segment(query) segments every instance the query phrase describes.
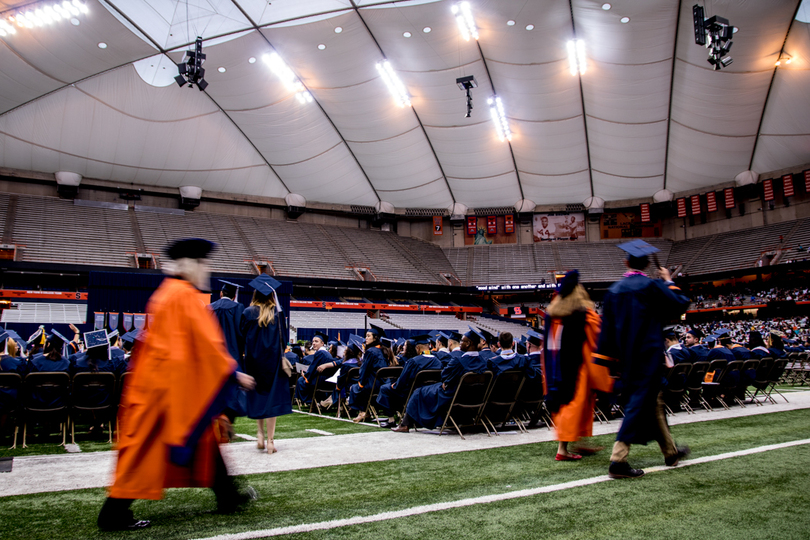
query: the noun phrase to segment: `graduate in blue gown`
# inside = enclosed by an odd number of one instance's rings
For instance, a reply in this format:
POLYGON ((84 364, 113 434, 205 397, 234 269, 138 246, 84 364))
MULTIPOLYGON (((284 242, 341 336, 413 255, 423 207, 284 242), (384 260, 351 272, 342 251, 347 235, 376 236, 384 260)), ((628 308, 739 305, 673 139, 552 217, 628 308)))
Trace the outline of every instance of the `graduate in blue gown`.
POLYGON ((301 403, 310 404, 312 397, 318 378, 330 378, 335 370, 332 369, 340 365, 340 361, 331 355, 326 345, 329 339, 325 333, 320 332, 316 332, 312 339, 312 348, 316 350, 315 354, 310 356, 311 360, 307 371, 300 376, 296 383, 295 396, 301 403), (329 371, 323 374, 328 369, 329 371))
POLYGON ((708 348, 700 343, 700 340, 704 337, 704 333, 700 329, 694 328, 687 331, 684 336, 684 344, 692 357, 694 362, 703 362, 707 361, 709 350, 708 348))
MULTIPOLYGON (((20 354, 19 346, 10 336, 6 331, 0 330, 0 346, 3 350, 0 356, 0 372, 7 373, 16 373, 23 377, 28 373, 29 367, 27 362, 22 358, 17 355, 20 354)), ((12 408, 17 398, 17 389, 0 389, 0 423, 5 420, 6 411, 12 408)))
POLYGON ((487 368, 487 362, 479 357, 478 347, 484 339, 478 331, 470 327, 470 331, 463 335, 460 346, 462 353, 461 357, 452 359, 441 375, 442 382, 422 387, 413 393, 407 404, 405 417, 397 428, 393 428, 394 432, 408 432, 411 425, 432 429, 441 423, 452 400, 461 378, 468 372, 477 373, 483 373, 487 368))
POLYGON ((379 423, 381 428, 396 427, 394 415, 403 408, 414 380, 419 372, 425 370, 442 370, 442 364, 437 356, 430 354, 429 334, 411 337, 415 344, 417 355, 407 360, 398 379, 384 384, 380 387, 376 402, 388 417, 387 421, 379 423))
POLYGON ((442 364, 442 368, 446 366, 449 362, 451 358, 449 347, 449 335, 439 331, 434 338, 435 342, 435 346, 436 350, 432 353, 442 364))
MULTIPOLYGON (((109 342, 109 337, 104 329, 88 333, 91 337, 85 342, 92 347, 85 347, 85 351, 70 356, 70 372, 71 376, 81 373, 112 373, 117 379, 126 369, 126 362, 121 358, 112 358, 109 342), (97 337, 94 341, 93 336, 97 337)), ((111 403, 115 396, 104 387, 88 386, 74 387, 73 391, 81 394, 73 393, 72 398, 76 403, 80 403, 84 406, 100 407, 111 403)), ((100 433, 104 427, 95 419, 90 428, 90 432, 100 433)))
POLYGON ((243 311, 240 323, 240 332, 244 339, 244 371, 255 378, 256 387, 246 395, 246 411, 249 418, 258 420, 257 448, 272 453, 277 452, 273 442, 277 417, 292 413, 289 379, 283 371, 281 359, 284 350, 285 336, 285 325, 284 314, 278 301, 276 290, 281 284, 268 275, 262 274, 248 284, 254 289, 251 305, 243 311))
POLYGON ((52 334, 48 336, 41 352, 34 355, 30 360, 30 372, 68 372, 70 365, 69 359, 62 355, 62 350, 67 341, 64 337, 59 334, 52 329, 52 334))
MULTIPOLYGON (((390 345, 386 347, 387 351, 383 350, 382 339, 386 339, 384 330, 380 327, 371 324, 369 329, 366 333, 366 339, 365 350, 359 376, 359 380, 349 388, 348 403, 350 409, 360 411, 353 421, 357 423, 365 420, 365 412, 372 390, 379 388, 383 381, 376 381, 377 388, 371 388, 375 383, 377 371, 394 363, 393 354, 390 350, 390 345)), ((386 340, 391 344, 391 340, 386 340)))
MULTIPOLYGON (((228 351, 238 364, 237 371, 244 373, 243 348, 244 340, 240 332, 241 317, 245 309, 244 305, 237 301, 240 286, 224 280, 219 280, 222 284, 219 299, 209 305, 209 309, 214 313, 222 329, 228 351)), ((226 403, 224 413, 232 423, 237 416, 246 416, 246 393, 237 385, 229 385, 225 399, 226 403)))
POLYGON ((500 354, 491 357, 487 360, 488 370, 493 373, 493 378, 495 378, 504 371, 513 370, 519 370, 523 372, 526 377, 533 378, 536 376, 536 368, 531 360, 522 355, 518 354, 513 348, 515 344, 513 336, 510 332, 504 332, 499 334, 498 339, 498 343, 500 347, 500 354))
POLYGON ((662 279, 652 279, 642 272, 649 264, 648 256, 660 251, 640 239, 617 246, 628 254, 626 262, 629 269, 624 278, 612 285, 604 297, 602 325, 598 348, 593 358, 615 365, 620 375, 619 387, 620 393, 619 401, 624 407, 625 414, 612 453, 609 475, 614 478, 629 478, 642 476, 645 472, 630 467, 627 460, 631 444, 646 444, 651 440, 657 441, 665 457, 666 464, 672 466, 689 450, 676 447, 669 430, 660 396, 665 368, 663 329, 666 323, 677 318, 686 311, 691 302, 670 279, 669 271, 664 268, 657 269, 662 279))
POLYGON ((727 329, 719 329, 715 335, 716 342, 715 347, 710 350, 707 359, 710 362, 716 359, 722 359, 728 362, 733 362, 736 358, 732 350, 727 347, 731 344, 731 337, 727 329))

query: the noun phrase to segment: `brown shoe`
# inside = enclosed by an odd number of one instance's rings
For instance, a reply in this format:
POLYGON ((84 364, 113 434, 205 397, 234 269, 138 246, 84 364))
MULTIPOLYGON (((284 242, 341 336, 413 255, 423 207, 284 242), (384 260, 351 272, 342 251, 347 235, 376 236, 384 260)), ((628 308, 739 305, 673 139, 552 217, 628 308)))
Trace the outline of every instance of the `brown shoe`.
POLYGON ((365 412, 362 412, 358 414, 356 418, 355 417, 352 422, 357 423, 365 421, 366 417, 366 416, 365 412))
POLYGON ((404 433, 408 433, 409 431, 409 427, 407 426, 399 426, 397 427, 392 429, 393 432, 404 433))

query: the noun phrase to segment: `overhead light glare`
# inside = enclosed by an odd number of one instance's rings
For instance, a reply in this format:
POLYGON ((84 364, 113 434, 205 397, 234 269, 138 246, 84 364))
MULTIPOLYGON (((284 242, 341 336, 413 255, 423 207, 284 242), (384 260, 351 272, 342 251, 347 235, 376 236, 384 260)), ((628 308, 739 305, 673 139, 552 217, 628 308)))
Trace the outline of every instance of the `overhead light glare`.
POLYGON ((579 74, 584 75, 586 71, 586 63, 585 44, 584 40, 578 39, 568 41, 567 46, 569 65, 569 69, 572 76, 579 74))
POLYGON ((319 44, 317 48, 320 50, 324 50, 326 49, 326 45, 324 44, 319 44))
POLYGON ((248 60, 248 61, 250 64, 254 64, 256 62, 256 58, 254 57, 250 57, 248 60))
POLYGON ((626 17, 622 17, 620 20, 621 23, 625 24, 629 22, 630 22, 630 18, 625 16, 626 17))
POLYGON ((472 38, 478 41, 479 36, 472 13, 469 2, 465 1, 453 5, 451 9, 452 12, 455 16, 456 22, 462 37, 465 41, 469 41, 472 38))
POLYGON ((606 3, 602 4, 601 8, 606 11, 611 9, 611 7, 612 7, 610 3, 606 3))
POLYGON ((339 26, 337 27, 335 27, 334 32, 338 34, 342 32, 343 30, 343 28, 339 26))
POLYGON ((99 42, 98 45, 99 48, 102 49, 106 49, 108 45, 104 42, 99 42))
POLYGON ((513 26, 517 23, 513 20, 508 20, 506 24, 508 25, 506 26, 513 26))
POLYGON ((423 28, 423 33, 430 33, 432 31, 431 27, 427 26, 423 28))
POLYGON ((531 31, 536 27, 532 24, 530 24, 525 27, 525 28, 527 31, 531 31))
POLYGON ((312 101, 312 97, 301 82, 297 77, 276 52, 263 55, 262 59, 290 92, 294 92, 298 101, 303 104, 312 101))
POLYGON ((490 114, 496 129, 496 133, 500 141, 512 141, 512 136, 502 101, 499 96, 493 96, 486 101, 490 107, 490 114))
POLYGON ((399 78, 388 60, 376 64, 376 68, 389 90, 397 106, 402 107, 411 106, 410 98, 404 85, 399 78))
POLYGON ((65 0, 61 2, 37 2, 27 6, 25 11, 19 11, 14 14, 7 14, 0 21, 0 36, 14 35, 18 32, 15 27, 31 29, 47 26, 68 19, 73 25, 78 26, 81 22, 75 17, 90 12, 86 4, 78 0, 65 0))
POLYGON ((403 33, 403 37, 408 38, 410 38, 412 36, 411 32, 406 31, 406 32, 403 33))

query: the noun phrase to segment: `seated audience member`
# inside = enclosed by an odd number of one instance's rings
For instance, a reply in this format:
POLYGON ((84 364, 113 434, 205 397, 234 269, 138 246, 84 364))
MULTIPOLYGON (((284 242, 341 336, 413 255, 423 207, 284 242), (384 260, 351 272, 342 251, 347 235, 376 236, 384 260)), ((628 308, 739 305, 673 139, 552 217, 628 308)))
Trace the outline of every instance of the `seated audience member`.
POLYGON ((396 363, 390 348, 391 340, 387 339, 383 329, 374 325, 370 325, 370 330, 366 332, 365 350, 359 376, 359 380, 349 388, 348 404, 350 409, 360 412, 353 421, 357 423, 366 420, 365 410, 372 392, 381 386, 382 381, 376 380, 377 388, 371 388, 375 383, 377 370, 396 363), (384 345, 383 338, 390 344, 384 345))
POLYGON ((9 372, 16 373, 24 377, 29 372, 29 365, 24 359, 19 356, 20 352, 19 344, 4 330, 0 330, 0 345, 4 350, 0 356, 0 372, 9 372))
POLYGON ((458 332, 452 332, 448 337, 448 347, 451 357, 460 358, 464 354, 460 347, 460 343, 462 339, 462 335, 458 332))
POLYGON ((113 357, 111 347, 103 343, 99 345, 85 349, 85 351, 74 355, 69 358, 71 363, 69 371, 72 375, 77 373, 96 372, 109 372, 119 376, 126 371, 127 365, 123 357, 113 357))
POLYGON ((498 341, 497 337, 491 333, 483 329, 479 329, 480 334, 485 338, 480 346, 479 354, 483 360, 488 361, 499 354, 498 341))
POLYGON ((747 360, 755 357, 749 349, 738 343, 731 341, 727 346, 730 350, 734 356, 735 360, 747 360))
POLYGON ((346 347, 343 358, 340 364, 341 368, 337 380, 336 387, 332 395, 318 404, 323 408, 328 409, 335 403, 337 403, 340 397, 346 398, 347 395, 348 375, 351 369, 359 366, 363 348, 363 339, 359 336, 351 334, 346 347))
POLYGON ((535 375, 532 363, 523 356, 518 354, 513 350, 514 342, 511 332, 501 332, 498 338, 498 344, 500 347, 500 353, 487 359, 487 364, 488 368, 493 374, 494 379, 501 373, 505 371, 518 369, 524 371, 531 370, 531 378, 535 375))
POLYGON ((756 358, 760 359, 762 358, 771 356, 771 352, 767 347, 765 341, 764 341, 760 332, 753 329, 749 334, 748 348, 755 359, 756 358))
POLYGON ((541 370, 544 341, 544 336, 533 329, 529 329, 526 333, 527 338, 526 343, 527 354, 526 357, 529 364, 538 372, 541 370))
POLYGON ((126 353, 120 346, 121 342, 118 330, 114 330, 112 333, 108 334, 109 348, 110 358, 115 361, 122 364, 125 360, 126 353))
POLYGON ((430 354, 429 335, 420 335, 412 338, 416 344, 417 356, 408 359, 398 379, 381 385, 377 399, 377 403, 388 417, 387 421, 381 423, 379 427, 396 427, 394 415, 403 408, 406 399, 416 376, 422 370, 442 370, 442 364, 438 357, 430 354))
POLYGON ((692 355, 693 359, 693 362, 706 361, 710 350, 706 347, 700 344, 700 341, 704 336, 703 332, 695 327, 686 332, 684 339, 684 344, 688 349, 692 355))
POLYGON ((315 352, 310 363, 307 371, 298 378, 295 391, 295 397, 301 402, 306 404, 310 403, 317 380, 322 372, 326 369, 335 367, 339 365, 339 360, 336 359, 327 351, 326 344, 329 340, 325 333, 317 332, 312 340, 312 347, 315 352))
POLYGON ((690 351, 690 350, 683 347, 678 340, 675 327, 672 326, 664 328, 664 339, 666 350, 665 355, 670 360, 672 365, 684 363, 690 364, 693 363, 693 356, 690 351))
POLYGON ((121 338, 122 348, 124 352, 124 362, 128 364, 130 358, 134 349, 136 341, 138 340, 138 331, 139 330, 135 329, 122 335, 121 338))
POLYGON ((453 358, 441 374, 442 382, 422 387, 413 393, 407 404, 406 415, 399 426, 392 430, 396 432, 408 432, 411 425, 433 429, 444 417, 461 379, 467 372, 478 373, 483 373, 487 367, 486 361, 480 358, 478 348, 485 338, 477 331, 471 327, 469 331, 463 335, 460 346, 463 355, 459 358, 453 358))
POLYGON ((30 359, 30 365, 31 372, 68 372, 71 363, 62 354, 62 349, 68 340, 52 329, 52 334, 47 337, 41 353, 38 353, 30 359))
POLYGON ((727 347, 731 342, 731 337, 727 329, 720 329, 715 336, 716 341, 714 347, 709 352, 707 359, 710 362, 716 359, 722 359, 730 362, 735 360, 736 358, 732 351, 727 347))
POLYGON ((443 368, 448 363, 451 357, 450 351, 448 347, 449 343, 449 336, 442 332, 437 332, 435 338, 435 349, 434 356, 441 362, 443 368))
POLYGON ((784 334, 776 331, 772 331, 769 335, 768 340, 768 349, 771 353, 770 356, 775 359, 778 358, 783 358, 787 356, 784 350, 783 338, 784 334))

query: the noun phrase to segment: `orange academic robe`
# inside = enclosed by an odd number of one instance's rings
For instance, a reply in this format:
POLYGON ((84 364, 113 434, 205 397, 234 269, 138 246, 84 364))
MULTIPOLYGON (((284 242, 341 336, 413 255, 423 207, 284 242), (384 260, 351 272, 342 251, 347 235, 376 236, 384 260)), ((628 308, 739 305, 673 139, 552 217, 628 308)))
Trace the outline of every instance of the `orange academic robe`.
POLYGON ((212 487, 219 450, 213 434, 212 417, 220 412, 224 401, 223 389, 238 366, 228 353, 222 332, 213 314, 205 308, 203 296, 189 283, 180 279, 166 278, 148 301, 147 312, 153 316, 144 342, 140 344, 133 358, 119 409, 119 431, 118 458, 114 483, 109 492, 110 497, 128 499, 161 499, 165 487, 212 487))
MULTIPOLYGON (((585 326, 585 339, 582 345, 582 363, 579 370, 573 399, 567 404, 560 407, 556 414, 552 415, 558 441, 569 442, 574 442, 584 437, 591 437, 592 433, 595 402, 595 396, 589 380, 588 362, 590 361, 592 352, 596 350, 601 321, 599 315, 589 309, 586 313, 585 326)), ((561 319, 551 318, 550 337, 561 330, 561 319)))

